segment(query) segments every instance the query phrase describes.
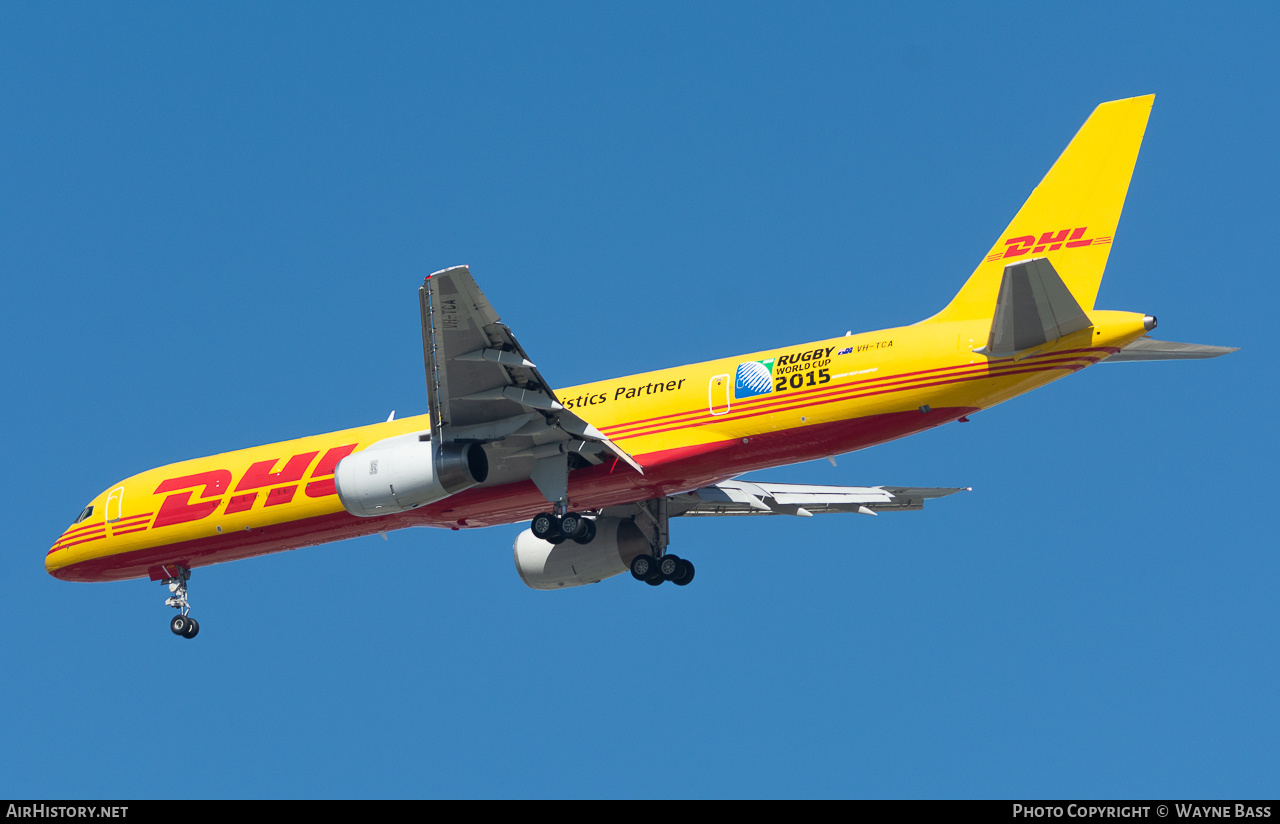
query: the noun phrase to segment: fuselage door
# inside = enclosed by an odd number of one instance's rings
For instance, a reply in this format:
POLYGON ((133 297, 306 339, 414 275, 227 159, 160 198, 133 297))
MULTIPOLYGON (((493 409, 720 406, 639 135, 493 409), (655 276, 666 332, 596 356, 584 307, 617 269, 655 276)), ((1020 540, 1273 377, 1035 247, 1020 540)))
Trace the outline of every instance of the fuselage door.
POLYGON ((728 412, 730 407, 730 399, 729 392, 731 386, 728 373, 711 377, 709 384, 709 407, 711 415, 722 415, 728 412))
POLYGON ((120 486, 110 492, 108 496, 105 509, 106 521, 111 522, 119 520, 122 515, 122 508, 124 491, 124 487, 120 486))

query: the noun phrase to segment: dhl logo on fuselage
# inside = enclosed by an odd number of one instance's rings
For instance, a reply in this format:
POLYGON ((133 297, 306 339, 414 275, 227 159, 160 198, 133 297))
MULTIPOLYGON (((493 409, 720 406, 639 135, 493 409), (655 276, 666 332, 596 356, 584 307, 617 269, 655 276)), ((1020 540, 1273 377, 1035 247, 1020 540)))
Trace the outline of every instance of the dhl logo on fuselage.
POLYGON ((1074 229, 1061 229, 1056 232, 1048 231, 1038 236, 1032 235, 1020 236, 1004 240, 985 260, 989 262, 1004 258, 1018 257, 1028 254, 1038 254, 1048 251, 1056 251, 1063 248, 1075 248, 1112 243, 1112 236, 1100 236, 1093 238, 1083 238, 1088 227, 1078 227, 1074 229), (1001 251, 1000 246, 1008 247, 1001 251))
POLYGON ((163 479, 154 489, 154 495, 167 494, 156 512, 148 512, 71 528, 64 533, 51 549, 49 554, 74 545, 108 537, 108 527, 111 535, 120 535, 200 520, 212 516, 225 501, 224 514, 243 513, 253 508, 260 497, 264 508, 293 502, 303 478, 309 478, 303 488, 304 495, 310 498, 321 498, 337 494, 333 476, 338 462, 355 450, 359 443, 349 443, 323 451, 316 450, 290 455, 279 470, 274 469, 281 459, 273 458, 252 463, 235 484, 234 474, 229 469, 217 469, 163 479), (314 462, 315 467, 308 477, 308 471, 314 462))
MULTIPOLYGON (((264 497, 263 507, 277 506, 292 501, 302 480, 320 452, 316 450, 291 456, 280 470, 272 471, 280 459, 269 459, 253 463, 244 473, 237 484, 232 488, 233 475, 229 470, 219 469, 163 480, 153 494, 171 493, 164 500, 152 524, 153 528, 203 519, 213 514, 223 502, 225 493, 229 490, 234 494, 226 498, 225 514, 244 512, 254 507, 262 489, 269 487, 264 497), (198 488, 200 493, 198 502, 192 503, 191 498, 198 488)), ((339 461, 355 450, 357 444, 353 443, 328 449, 321 458, 304 489, 305 496, 316 498, 337 494, 332 476, 339 461)))

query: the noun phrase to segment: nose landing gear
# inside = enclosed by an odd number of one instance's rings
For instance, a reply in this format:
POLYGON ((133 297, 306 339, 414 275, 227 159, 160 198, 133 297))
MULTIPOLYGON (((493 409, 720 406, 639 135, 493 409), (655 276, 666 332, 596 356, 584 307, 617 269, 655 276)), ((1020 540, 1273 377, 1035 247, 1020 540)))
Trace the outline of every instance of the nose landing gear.
POLYGON ((170 621, 170 629, 174 634, 190 639, 195 637, 199 631, 199 623, 189 615, 190 605, 187 596, 187 583, 191 576, 191 570, 181 566, 175 566, 176 574, 162 581, 169 589, 171 596, 165 600, 165 605, 179 610, 179 614, 170 621))
POLYGON ((199 624, 195 619, 189 616, 177 615, 170 622, 170 628, 173 633, 187 638, 191 638, 195 637, 199 630, 199 624))

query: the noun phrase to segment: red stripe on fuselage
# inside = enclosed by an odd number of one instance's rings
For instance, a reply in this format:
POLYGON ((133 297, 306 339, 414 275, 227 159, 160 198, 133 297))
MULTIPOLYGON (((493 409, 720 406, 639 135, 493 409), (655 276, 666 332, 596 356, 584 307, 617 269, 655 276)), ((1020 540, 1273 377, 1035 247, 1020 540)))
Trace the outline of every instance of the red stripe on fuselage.
MULTIPOLYGON (((941 373, 963 373, 978 372, 989 377, 999 377, 1015 369, 1023 369, 1031 365, 1083 360, 1095 363, 1100 357, 1083 358, 1084 353, 1104 353, 1113 354, 1120 350, 1113 347, 1096 347, 1067 350, 1032 356, 1016 362, 1012 357, 977 363, 969 363, 865 378, 836 385, 829 385, 775 394, 771 392, 762 396, 739 400, 735 407, 744 412, 758 409, 777 403, 790 403, 799 398, 814 398, 825 397, 830 393, 846 391, 854 387, 863 387, 877 384, 890 385, 941 373)), ((692 420, 709 415, 709 409, 700 408, 602 427, 602 431, 611 438, 636 437, 638 430, 646 429, 661 422, 674 422, 678 419, 692 420)), ((715 415, 715 420, 725 420, 724 415, 715 415)))
POLYGON ((67 539, 91 530, 105 528, 105 523, 99 522, 82 526, 74 527, 65 530, 59 540, 67 539))
POLYGON ((99 525, 99 528, 95 530, 88 530, 80 532, 74 535, 64 536, 55 541, 54 547, 59 548, 91 535, 104 536, 106 533, 105 525, 99 525))
POLYGON ((76 545, 93 541, 100 540, 108 536, 104 533, 93 536, 58 544, 54 546, 48 551, 47 556, 52 554, 60 550, 76 545))
MULTIPOLYGON (((751 470, 849 452, 923 431, 979 410, 970 406, 920 412, 915 410, 807 426, 739 438, 636 456, 645 468, 644 476, 621 464, 612 470, 609 462, 570 472, 569 496, 574 509, 591 510, 684 491, 715 483, 751 470)), ((52 571, 53 577, 74 581, 103 581, 147 577, 151 568, 176 564, 192 568, 415 526, 467 528, 519 523, 550 507, 530 480, 502 486, 474 488, 413 511, 363 519, 343 512, 95 558, 52 571)))
POLYGON ((115 521, 108 522, 115 526, 124 526, 131 525, 132 522, 139 521, 151 517, 152 513, 151 512, 142 514, 120 518, 115 521))
POLYGON ((715 424, 726 421, 734 421, 791 410, 809 408, 852 399, 971 381, 1057 370, 1076 371, 1097 361, 1082 356, 1025 368, 1009 368, 994 374, 987 372, 942 376, 937 379, 922 381, 915 379, 907 381, 896 381, 907 385, 895 386, 886 383, 875 387, 847 385, 827 389, 820 395, 811 394, 802 398, 798 393, 775 397, 770 405, 757 405, 744 410, 713 416, 703 411, 700 418, 621 433, 609 431, 610 438, 620 440, 715 424))

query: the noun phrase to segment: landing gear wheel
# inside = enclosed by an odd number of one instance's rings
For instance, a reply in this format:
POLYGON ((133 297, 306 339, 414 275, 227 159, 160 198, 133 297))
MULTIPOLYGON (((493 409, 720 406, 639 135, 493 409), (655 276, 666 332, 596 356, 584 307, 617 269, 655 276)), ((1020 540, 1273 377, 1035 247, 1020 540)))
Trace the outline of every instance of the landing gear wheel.
POLYGON ((560 525, 560 519, 553 514, 544 512, 537 515, 531 522, 531 530, 534 536, 542 540, 550 540, 552 536, 561 534, 560 525))
POLYGON ((572 538, 576 539, 583 531, 586 520, 578 513, 570 512, 563 515, 560 520, 560 531, 568 538, 572 538))
POLYGON ((681 565, 683 569, 682 574, 678 572, 677 577, 671 579, 673 583, 679 586, 686 586, 693 580, 695 572, 694 565, 687 560, 681 558, 681 565))
POLYGON ((648 580, 656 569, 656 561, 651 555, 643 554, 635 557, 630 565, 631 573, 635 579, 642 581, 648 580))
POLYGON ((178 614, 170 622, 170 629, 174 634, 192 639, 199 632, 199 623, 190 614, 190 605, 187 595, 187 584, 191 576, 191 570, 178 564, 166 565, 161 567, 165 574, 172 576, 161 580, 171 594, 165 601, 165 605, 178 610, 178 614), (173 572, 169 572, 172 565, 173 572))
POLYGON ((597 534, 597 529, 594 521, 583 518, 584 528, 581 535, 576 535, 572 538, 576 543, 584 545, 592 542, 597 534))
POLYGON ((652 586, 658 586, 662 584, 665 580, 660 574, 657 577, 646 579, 645 583, 646 583, 652 586))
POLYGON ((671 554, 666 554, 659 561, 659 570, 663 579, 673 581, 678 578, 683 570, 682 561, 679 557, 671 554))

